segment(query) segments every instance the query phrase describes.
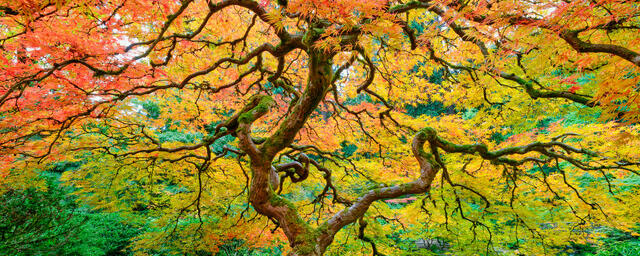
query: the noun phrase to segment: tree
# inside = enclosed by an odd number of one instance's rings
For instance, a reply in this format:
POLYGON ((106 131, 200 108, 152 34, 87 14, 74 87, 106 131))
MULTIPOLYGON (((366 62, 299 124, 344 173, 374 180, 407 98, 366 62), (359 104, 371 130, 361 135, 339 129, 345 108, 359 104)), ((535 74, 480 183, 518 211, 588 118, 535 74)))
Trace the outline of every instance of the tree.
POLYGON ((178 1, 18 1, 0 3, 2 34, 0 106, 1 185, 19 187, 51 161, 75 161, 83 164, 79 171, 65 173, 64 179, 78 188, 85 201, 109 210, 144 212, 157 220, 158 232, 141 237, 136 246, 149 249, 156 240, 181 234, 175 243, 212 252, 226 238, 263 236, 253 242, 276 239, 260 231, 267 222, 274 236, 286 238, 293 255, 317 255, 346 249, 329 247, 336 239, 351 244, 350 233, 370 245, 374 254, 399 253, 392 237, 415 239, 433 234, 452 243, 452 250, 467 252, 527 251, 534 254, 552 253, 570 242, 589 243, 603 225, 631 231, 639 220, 633 209, 638 208, 639 122, 640 9, 634 1, 409 1, 297 0, 272 2, 268 0, 178 1), (410 115, 406 109, 438 103, 456 110, 438 116, 410 115), (399 209, 383 200, 412 196, 420 200, 399 209), (366 227, 382 233, 373 235, 366 227))
POLYGON ((23 189, 10 189, 2 194, 1 198, 4 203, 0 207, 2 222, 0 226, 0 253, 6 255, 122 255, 131 238, 140 232, 138 228, 124 224, 116 213, 108 213, 92 212, 77 205, 69 195, 68 189, 58 185, 56 174, 44 172, 42 176, 32 182, 42 182, 44 186, 38 188, 34 187, 23 189))

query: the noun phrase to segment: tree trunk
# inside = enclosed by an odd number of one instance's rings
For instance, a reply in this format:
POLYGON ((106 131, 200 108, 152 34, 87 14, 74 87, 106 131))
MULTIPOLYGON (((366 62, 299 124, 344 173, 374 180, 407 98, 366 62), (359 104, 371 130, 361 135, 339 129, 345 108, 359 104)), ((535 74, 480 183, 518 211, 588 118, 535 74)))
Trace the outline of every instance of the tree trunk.
POLYGON ((316 52, 309 52, 310 62, 307 86, 300 98, 294 105, 291 113, 281 124, 277 131, 259 147, 252 142, 250 134, 251 123, 266 113, 260 112, 264 110, 257 107, 247 110, 248 116, 238 125, 237 134, 239 141, 239 145, 250 157, 252 176, 249 193, 249 201, 256 211, 260 214, 276 220, 288 239, 289 243, 294 250, 293 255, 322 255, 327 247, 318 247, 318 239, 321 233, 320 229, 315 229, 308 225, 299 215, 293 204, 275 193, 275 187, 271 185, 272 171, 272 162, 276 154, 291 144, 293 140, 310 115, 316 108, 324 96, 332 78, 331 54, 316 52))
POLYGON ((298 133, 324 96, 327 89, 330 85, 333 77, 332 62, 332 55, 320 52, 309 51, 310 60, 307 87, 293 107, 291 112, 276 131, 258 147, 251 138, 251 123, 269 111, 266 105, 270 101, 263 98, 254 98, 252 102, 241 115, 242 119, 238 119, 238 126, 236 130, 240 148, 249 155, 251 166, 251 182, 249 190, 249 202, 259 214, 266 216, 275 221, 284 232, 293 251, 290 255, 303 256, 314 256, 323 255, 327 248, 332 242, 336 233, 344 227, 362 217, 374 201, 383 199, 394 198, 404 195, 428 192, 433 179, 440 168, 432 154, 426 153, 423 149, 425 142, 433 140, 435 136, 435 131, 424 129, 415 135, 412 146, 412 150, 420 165, 420 177, 413 182, 371 190, 364 194, 349 206, 336 214, 320 226, 316 228, 311 227, 299 214, 295 207, 291 202, 275 193, 275 186, 271 182, 273 175, 273 167, 272 162, 276 154, 291 144, 298 133))

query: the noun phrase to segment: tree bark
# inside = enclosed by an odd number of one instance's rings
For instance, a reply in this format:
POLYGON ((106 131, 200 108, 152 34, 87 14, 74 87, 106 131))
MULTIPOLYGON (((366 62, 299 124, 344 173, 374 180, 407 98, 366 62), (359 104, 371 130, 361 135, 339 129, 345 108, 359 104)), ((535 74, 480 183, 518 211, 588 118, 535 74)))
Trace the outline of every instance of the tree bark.
POLYGON ((277 186, 272 185, 274 167, 272 163, 276 154, 291 144, 298 133, 324 96, 326 90, 330 85, 333 77, 332 60, 332 54, 308 50, 310 62, 307 85, 299 100, 295 103, 290 114, 280 125, 276 132, 258 146, 251 139, 251 124, 260 117, 267 113, 273 101, 267 96, 260 96, 252 99, 249 105, 238 116, 238 125, 236 131, 240 147, 250 158, 252 176, 249 192, 249 201, 256 211, 260 214, 275 220, 286 236, 290 245, 293 249, 292 255, 301 256, 314 255, 323 255, 339 230, 363 217, 373 202, 384 199, 395 198, 403 195, 423 193, 428 191, 435 176, 440 168, 433 156, 423 150, 424 143, 435 139, 435 131, 425 129, 416 134, 412 144, 412 151, 420 165, 420 177, 415 181, 399 185, 373 189, 364 194, 348 207, 336 214, 323 224, 316 228, 311 227, 299 214, 293 204, 286 199, 279 196, 275 191, 277 186))
POLYGON ((275 187, 271 185, 272 175, 272 162, 276 154, 292 143, 296 135, 303 126, 309 116, 323 98, 325 90, 330 84, 332 76, 332 54, 329 54, 308 50, 310 60, 307 86, 299 99, 294 105, 291 113, 281 124, 274 134, 268 138, 259 147, 254 144, 250 135, 251 123, 266 113, 264 106, 257 106, 247 112, 246 116, 241 121, 236 132, 239 139, 241 149, 249 155, 251 164, 252 178, 249 193, 249 201, 256 211, 275 220, 286 235, 291 246, 294 250, 294 255, 321 255, 325 251, 317 246, 320 232, 309 225, 301 218, 293 205, 287 200, 275 194, 275 187))

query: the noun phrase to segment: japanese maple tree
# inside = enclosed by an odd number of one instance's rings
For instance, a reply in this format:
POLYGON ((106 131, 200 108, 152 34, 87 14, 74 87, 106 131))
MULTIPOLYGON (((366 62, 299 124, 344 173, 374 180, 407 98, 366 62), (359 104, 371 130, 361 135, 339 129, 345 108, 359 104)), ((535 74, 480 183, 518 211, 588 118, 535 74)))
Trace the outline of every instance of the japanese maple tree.
POLYGON ((0 4, 0 193, 12 187, 33 186, 30 178, 57 161, 80 162, 81 169, 64 173, 63 180, 75 187, 81 200, 98 208, 135 214, 142 210, 159 228, 136 239, 134 248, 155 250, 165 242, 182 247, 185 252, 212 251, 229 238, 244 238, 257 247, 286 241, 290 255, 312 255, 364 252, 377 255, 405 253, 395 245, 398 239, 438 238, 451 242, 451 250, 462 253, 526 252, 530 254, 550 254, 570 243, 593 243, 601 226, 631 231, 640 220, 638 179, 640 160, 640 5, 633 1, 606 0, 556 1, 484 1, 437 0, 429 1, 288 0, 158 1, 154 0, 72 1, 2 0, 0 4), (405 198, 402 208, 387 199, 405 198), (329 246, 336 241, 351 246, 329 246))

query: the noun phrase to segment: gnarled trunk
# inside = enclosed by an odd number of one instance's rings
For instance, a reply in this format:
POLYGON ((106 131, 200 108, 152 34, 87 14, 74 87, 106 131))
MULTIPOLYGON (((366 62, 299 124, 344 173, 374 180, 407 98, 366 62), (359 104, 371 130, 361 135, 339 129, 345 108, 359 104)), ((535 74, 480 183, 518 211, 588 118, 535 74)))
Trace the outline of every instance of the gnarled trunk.
POLYGON ((247 111, 249 116, 243 119, 238 126, 237 133, 240 143, 240 147, 250 156, 252 177, 249 193, 249 201, 257 212, 276 220, 288 239, 291 246, 295 251, 295 255, 322 255, 326 247, 318 247, 318 238, 321 232, 311 227, 301 218, 293 205, 285 199, 277 195, 274 191, 275 187, 271 185, 272 175, 272 161, 277 153, 292 143, 295 136, 303 126, 309 116, 323 98, 332 78, 332 68, 331 61, 332 55, 318 52, 310 52, 310 60, 308 82, 304 92, 294 106, 291 113, 281 124, 277 131, 260 146, 256 146, 251 139, 250 134, 251 123, 266 113, 264 108, 255 107, 247 111))
POLYGON ((439 168, 433 156, 423 150, 424 143, 434 136, 427 130, 419 132, 415 137, 412 146, 413 152, 420 165, 420 177, 415 181, 403 184, 374 189, 364 194, 349 206, 341 211, 317 228, 312 227, 301 217, 292 203, 278 195, 275 191, 276 187, 272 185, 274 168, 272 162, 276 154, 291 144, 296 135, 322 99, 333 78, 331 60, 332 56, 328 54, 310 51, 309 55, 310 61, 307 87, 301 96, 296 102, 290 114, 281 124, 277 131, 259 146, 254 143, 250 135, 251 124, 268 111, 271 101, 266 96, 253 99, 251 104, 239 115, 236 133, 239 140, 239 145, 250 157, 252 177, 249 192, 249 201, 257 212, 276 221, 288 239, 290 245, 294 250, 291 255, 303 256, 312 255, 323 255, 327 248, 333 241, 335 234, 345 226, 354 222, 363 216, 373 202, 377 200, 393 198, 409 194, 423 193, 429 190, 432 181, 439 168))

